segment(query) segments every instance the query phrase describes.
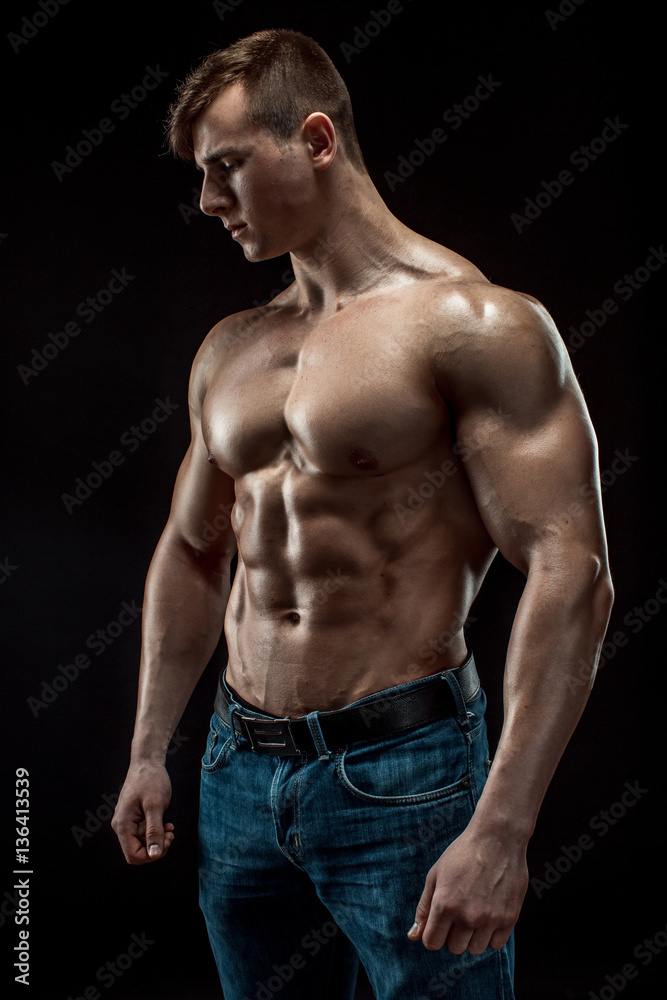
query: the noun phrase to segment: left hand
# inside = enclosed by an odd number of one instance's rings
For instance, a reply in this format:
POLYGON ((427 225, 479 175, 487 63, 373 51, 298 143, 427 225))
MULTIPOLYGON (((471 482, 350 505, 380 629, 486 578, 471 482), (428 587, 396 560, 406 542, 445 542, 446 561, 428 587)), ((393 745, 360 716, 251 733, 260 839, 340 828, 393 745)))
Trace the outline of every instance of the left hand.
POLYGON ((419 941, 429 950, 440 950, 445 944, 450 952, 459 955, 466 951, 478 956, 488 947, 499 949, 506 943, 517 920, 528 885, 528 873, 525 841, 518 842, 510 837, 506 839, 488 832, 479 833, 468 827, 443 853, 427 874, 425 887, 416 909, 415 926, 407 933, 410 940, 419 941))

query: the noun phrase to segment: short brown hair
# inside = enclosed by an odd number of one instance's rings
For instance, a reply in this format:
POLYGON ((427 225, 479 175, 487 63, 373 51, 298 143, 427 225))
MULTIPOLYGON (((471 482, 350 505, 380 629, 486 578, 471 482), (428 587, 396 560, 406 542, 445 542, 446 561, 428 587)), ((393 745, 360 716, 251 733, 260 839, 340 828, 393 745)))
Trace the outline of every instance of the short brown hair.
POLYGON ((357 138, 349 93, 345 84, 329 57, 316 42, 299 32, 283 29, 261 30, 239 40, 223 50, 214 51, 192 71, 178 89, 176 99, 170 108, 167 123, 168 142, 173 153, 184 160, 194 160, 192 129, 195 120, 223 89, 238 81, 243 85, 248 99, 247 124, 264 127, 278 142, 287 142, 310 113, 320 110, 331 118, 348 158, 358 170, 366 170, 357 138))

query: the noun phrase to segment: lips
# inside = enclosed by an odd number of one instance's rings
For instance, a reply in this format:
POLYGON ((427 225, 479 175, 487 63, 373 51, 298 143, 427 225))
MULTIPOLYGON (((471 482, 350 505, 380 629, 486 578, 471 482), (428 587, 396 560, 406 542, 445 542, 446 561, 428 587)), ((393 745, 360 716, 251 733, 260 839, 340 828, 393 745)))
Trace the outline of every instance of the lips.
POLYGON ((236 238, 241 231, 246 227, 246 223, 232 224, 227 224, 226 222, 225 227, 231 232, 232 238, 236 238))

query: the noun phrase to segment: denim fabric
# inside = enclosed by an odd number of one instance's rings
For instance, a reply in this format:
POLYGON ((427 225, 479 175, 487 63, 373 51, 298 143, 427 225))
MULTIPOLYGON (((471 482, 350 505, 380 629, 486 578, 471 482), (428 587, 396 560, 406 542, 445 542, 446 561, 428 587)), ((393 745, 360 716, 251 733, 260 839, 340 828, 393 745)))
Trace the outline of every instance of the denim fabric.
MULTIPOLYGON (((487 949, 481 956, 451 954, 445 947, 435 953, 407 938, 428 870, 467 825, 487 777, 488 751, 484 714, 486 699, 483 690, 466 706, 454 674, 438 676, 452 687, 459 716, 447 717, 397 733, 340 747, 322 745, 317 712, 307 717, 320 751, 283 757, 252 752, 245 737, 233 737, 226 719, 213 715, 202 765, 200 813, 200 901, 226 1000, 353 1000, 360 958, 378 1000, 511 1000, 513 996, 513 937, 502 950, 487 949)), ((384 691, 381 696, 432 681, 431 676, 384 691)), ((377 694, 353 703, 372 707, 377 694)), ((243 714, 248 714, 247 705, 235 696, 243 714)), ((255 709, 257 717, 273 717, 255 709)))

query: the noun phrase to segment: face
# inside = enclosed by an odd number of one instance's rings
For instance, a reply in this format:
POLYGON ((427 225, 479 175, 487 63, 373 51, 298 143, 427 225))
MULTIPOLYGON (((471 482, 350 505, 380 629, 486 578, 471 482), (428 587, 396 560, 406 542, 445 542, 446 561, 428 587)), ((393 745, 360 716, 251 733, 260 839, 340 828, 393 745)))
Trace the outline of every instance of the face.
POLYGON ((317 237, 317 185, 309 154, 309 146, 299 129, 290 145, 278 145, 270 134, 260 127, 250 127, 244 121, 245 96, 241 84, 235 84, 221 93, 198 117, 193 128, 195 162, 204 175, 200 203, 203 212, 220 218, 232 236, 242 247, 247 259, 257 261, 271 258, 292 250, 298 251, 317 237))

